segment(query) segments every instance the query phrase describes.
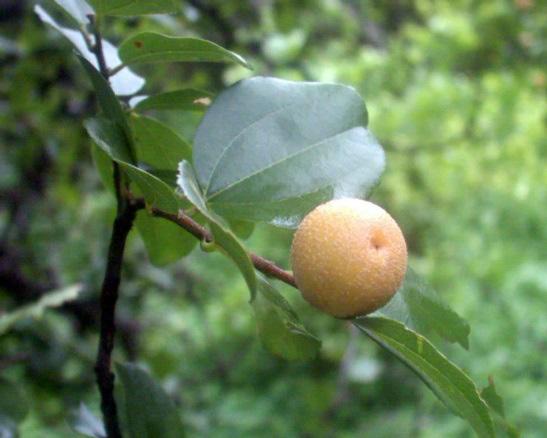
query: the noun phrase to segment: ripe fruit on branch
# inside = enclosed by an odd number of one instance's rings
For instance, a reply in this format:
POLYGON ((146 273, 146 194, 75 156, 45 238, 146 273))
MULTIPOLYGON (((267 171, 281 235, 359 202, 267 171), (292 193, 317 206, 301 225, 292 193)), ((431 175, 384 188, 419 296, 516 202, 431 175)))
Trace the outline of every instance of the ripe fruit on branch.
POLYGON ((318 206, 304 218, 295 234, 292 245, 291 258, 295 281, 306 300, 314 306, 327 313, 336 317, 348 317, 368 314, 383 306, 390 300, 401 284, 407 268, 407 249, 403 234, 394 219, 382 208, 370 202, 358 199, 337 199, 318 206))

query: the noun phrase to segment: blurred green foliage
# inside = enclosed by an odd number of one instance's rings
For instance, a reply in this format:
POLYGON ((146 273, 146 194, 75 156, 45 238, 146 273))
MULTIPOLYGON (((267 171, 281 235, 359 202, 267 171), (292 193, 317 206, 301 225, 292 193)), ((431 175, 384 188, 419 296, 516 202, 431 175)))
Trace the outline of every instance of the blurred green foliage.
MULTIPOLYGON (((505 401, 505 411, 527 437, 542 437, 547 423, 546 307, 547 303, 547 206, 545 72, 547 13, 539 0, 425 1, 382 2, 326 0, 244 2, 240 1, 184 1, 181 15, 107 19, 103 25, 106 37, 114 41, 135 31, 155 31, 208 38, 244 55, 255 68, 251 73, 238 66, 176 64, 136 67, 148 77, 147 91, 154 92, 190 87, 216 92, 248 74, 264 74, 290 79, 332 81, 353 85, 366 98, 371 128, 387 151, 388 168, 372 199, 389 210, 405 230, 414 266, 471 325, 470 354, 450 345, 441 347, 478 382, 486 383, 490 373, 505 401)), ((256 340, 253 313, 243 279, 231 263, 220 256, 195 249, 188 258, 161 269, 151 265, 137 236, 130 239, 118 315, 120 337, 115 358, 140 361, 160 380, 179 406, 191 436, 340 436, 407 437, 470 436, 467 424, 450 414, 407 369, 351 329, 312 310, 290 287, 279 288, 298 310, 305 324, 324 340, 320 356, 314 361, 286 362, 265 352, 256 340)), ((83 283, 82 299, 45 313, 40 320, 23 320, 0 338, 0 368, 4 377, 19 384, 31 406, 20 432, 23 437, 73 436, 66 423, 67 411, 84 401, 98 414, 98 396, 91 371, 97 342, 97 301, 114 207, 114 197, 101 187, 81 121, 95 112, 92 94, 82 70, 61 37, 39 23, 32 11, 33 1, 5 1, 0 14, 0 300, 2 312, 15 309, 60 286, 83 283)), ((260 225, 246 243, 255 251, 287 266, 291 232, 260 225)), ((180 116, 158 111, 157 117, 191 139, 201 115, 190 111, 180 116)))

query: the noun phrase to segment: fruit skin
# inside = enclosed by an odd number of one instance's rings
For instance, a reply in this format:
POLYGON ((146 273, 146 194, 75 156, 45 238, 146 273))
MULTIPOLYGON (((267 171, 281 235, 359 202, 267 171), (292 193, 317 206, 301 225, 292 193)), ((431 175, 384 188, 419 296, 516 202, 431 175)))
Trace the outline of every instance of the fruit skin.
POLYGON ((385 305, 401 285, 407 266, 407 250, 404 237, 397 223, 384 209, 370 202, 358 199, 347 198, 330 201, 317 207, 304 218, 294 236, 291 251, 291 260, 296 283, 306 300, 315 307, 335 317, 351 317, 370 313, 385 305))

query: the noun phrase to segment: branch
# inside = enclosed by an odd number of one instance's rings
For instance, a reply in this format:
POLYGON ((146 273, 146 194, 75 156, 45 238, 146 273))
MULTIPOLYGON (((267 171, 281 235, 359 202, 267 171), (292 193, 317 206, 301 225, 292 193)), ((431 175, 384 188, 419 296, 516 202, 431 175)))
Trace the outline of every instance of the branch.
POLYGON ((273 262, 269 260, 255 254, 251 253, 250 256, 252 261, 255 268, 263 273, 268 276, 276 278, 295 288, 298 288, 295 281, 294 277, 292 273, 288 271, 286 271, 279 267, 273 262))
MULTIPOLYGON (((118 164, 113 161, 113 175, 116 193, 117 207, 117 214, 114 221, 108 253, 107 264, 100 297, 100 335, 97 356, 95 366, 96 381, 101 395, 101 408, 108 438, 122 438, 118 417, 116 403, 114 396, 114 383, 115 377, 112 371, 112 354, 116 329, 115 318, 116 305, 119 294, 119 289, 124 250, 127 237, 132 227, 139 206, 129 201, 125 195, 120 168, 118 164)), ((102 46, 102 39, 95 15, 89 15, 88 18, 92 27, 95 41, 91 49, 96 57, 101 75, 108 81, 110 72, 106 63, 102 46)))
MULTIPOLYGON (((155 216, 168 220, 178 225, 200 240, 209 241, 213 241, 213 237, 209 231, 186 214, 182 210, 177 214, 168 213, 157 208, 152 208, 151 213, 155 216)), ((279 267, 273 262, 258 255, 250 253, 250 257, 253 264, 256 269, 268 276, 276 278, 296 288, 297 288, 294 277, 290 272, 286 271, 279 267)), ((139 207, 144 207, 143 201, 139 201, 139 207)))
POLYGON ((113 76, 115 75, 122 70, 127 67, 126 64, 122 63, 108 70, 108 72, 109 76, 113 76))
POLYGON ((108 438, 120 438, 121 434, 118 422, 117 410, 114 395, 114 375, 111 369, 111 357, 114 345, 115 325, 115 308, 119 293, 123 255, 127 236, 132 227, 137 211, 137 207, 129 202, 118 214, 114 222, 108 253, 107 264, 101 292, 100 301, 101 314, 100 321, 100 337, 95 369, 97 383, 101 394, 101 409, 103 414, 108 438))

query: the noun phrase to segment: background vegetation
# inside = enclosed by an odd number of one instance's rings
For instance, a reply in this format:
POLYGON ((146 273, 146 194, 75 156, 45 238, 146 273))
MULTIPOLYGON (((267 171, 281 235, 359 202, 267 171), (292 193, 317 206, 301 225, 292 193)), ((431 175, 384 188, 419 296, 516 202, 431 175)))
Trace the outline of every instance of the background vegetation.
MULTIPOLYGON (((542 437, 547 421, 546 309, 547 301, 547 206, 545 70, 547 13, 535 0, 431 1, 206 1, 188 0, 179 15, 107 20, 102 26, 106 37, 114 41, 132 32, 147 30, 208 38, 244 55, 254 66, 254 73, 235 66, 178 64, 140 67, 148 79, 148 92, 191 86, 216 92, 251 73, 291 79, 330 81, 353 85, 364 96, 370 115, 370 126, 387 152, 388 168, 372 199, 389 210, 404 228, 414 266, 471 325, 471 352, 448 346, 442 348, 478 381, 485 382, 491 373, 505 399, 505 410, 527 437, 542 437)), ((309 308, 293 289, 282 289, 310 328, 324 340, 319 358, 308 362, 285 362, 263 350, 255 335, 255 325, 244 282, 228 260, 196 249, 189 257, 161 269, 151 266, 140 239, 130 238, 119 309, 120 343, 116 358, 134 360, 148 367, 180 405, 191 436, 342 436, 407 437, 470 436, 467 424, 450 414, 406 368, 362 338, 309 308)), ((95 111, 90 87, 65 40, 38 21, 31 1, 6 1, 0 11, 0 307, 9 312, 51 290, 81 282, 85 288, 79 300, 20 323, 0 336, 0 368, 30 400, 30 410, 20 430, 23 437, 73 436, 66 422, 68 408, 77 408, 82 400, 98 414, 98 396, 91 371, 97 343, 97 303, 115 202, 99 181, 81 121, 95 111)), ((291 232, 261 225, 247 242, 249 247, 287 267, 291 232)), ((162 120, 190 139, 201 115, 189 112, 180 117, 161 113, 162 120)), ((15 390, 1 390, 0 409, 13 401, 15 390)))

